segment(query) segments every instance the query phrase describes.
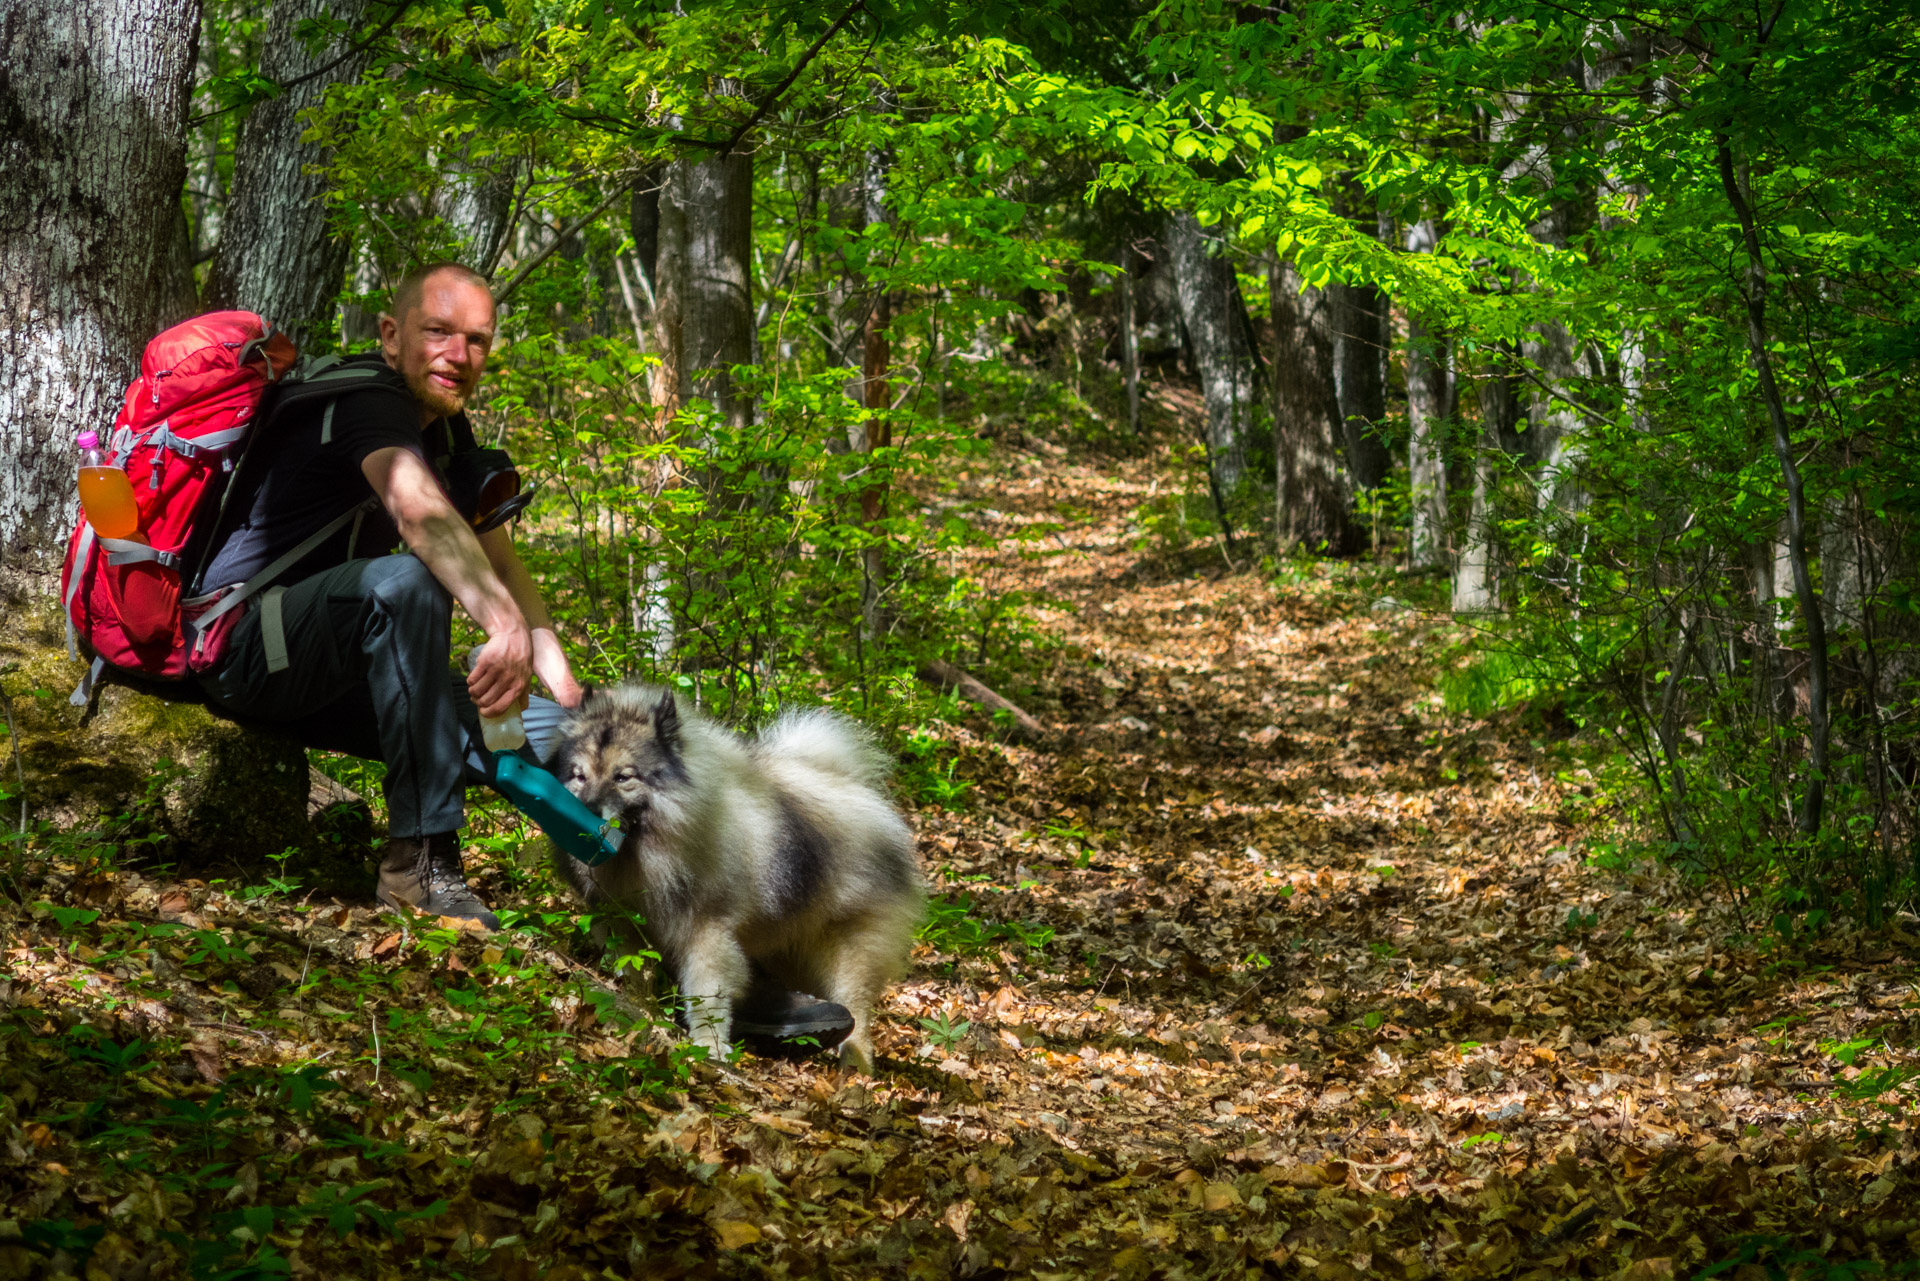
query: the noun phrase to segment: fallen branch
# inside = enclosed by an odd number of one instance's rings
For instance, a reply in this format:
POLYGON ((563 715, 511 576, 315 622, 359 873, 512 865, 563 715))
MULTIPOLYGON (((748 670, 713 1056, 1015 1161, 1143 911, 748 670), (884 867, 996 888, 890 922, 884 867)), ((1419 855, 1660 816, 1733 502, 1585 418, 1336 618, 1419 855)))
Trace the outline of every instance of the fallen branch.
POLYGON ((1030 737, 1043 737, 1046 729, 1040 722, 1024 710, 963 670, 942 660, 935 659, 924 664, 917 673, 919 679, 938 688, 956 692, 962 697, 992 712, 1007 712, 1020 732, 1030 737))

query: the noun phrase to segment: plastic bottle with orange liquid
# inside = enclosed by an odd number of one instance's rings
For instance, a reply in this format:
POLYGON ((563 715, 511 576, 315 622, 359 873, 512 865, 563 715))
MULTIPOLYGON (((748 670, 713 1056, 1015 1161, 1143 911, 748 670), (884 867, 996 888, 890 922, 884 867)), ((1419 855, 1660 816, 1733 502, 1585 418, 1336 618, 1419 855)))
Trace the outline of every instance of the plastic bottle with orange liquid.
POLYGON ((80 501, 88 522, 100 538, 127 539, 138 533, 139 517, 131 483, 123 467, 107 462, 96 431, 85 431, 77 438, 81 456, 78 484, 80 501))

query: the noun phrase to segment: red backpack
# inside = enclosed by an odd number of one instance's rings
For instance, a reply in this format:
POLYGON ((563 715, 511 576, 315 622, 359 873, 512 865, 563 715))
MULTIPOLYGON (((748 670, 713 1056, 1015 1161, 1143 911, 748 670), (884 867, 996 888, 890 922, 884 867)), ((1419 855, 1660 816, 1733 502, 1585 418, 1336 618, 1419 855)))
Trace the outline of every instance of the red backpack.
POLYGON ((290 377, 298 354, 291 340, 252 312, 226 311, 199 316, 164 331, 149 343, 104 448, 129 477, 139 514, 138 539, 99 538, 82 514, 71 537, 62 580, 71 652, 84 648, 93 666, 72 701, 84 705, 93 685, 107 668, 142 681, 178 682, 215 664, 240 605, 356 515, 357 508, 249 581, 202 596, 188 596, 218 524, 228 479, 264 426, 292 401, 339 394, 355 381, 377 378, 378 371, 325 359, 290 377), (263 404, 271 388, 275 393, 261 423, 263 404))

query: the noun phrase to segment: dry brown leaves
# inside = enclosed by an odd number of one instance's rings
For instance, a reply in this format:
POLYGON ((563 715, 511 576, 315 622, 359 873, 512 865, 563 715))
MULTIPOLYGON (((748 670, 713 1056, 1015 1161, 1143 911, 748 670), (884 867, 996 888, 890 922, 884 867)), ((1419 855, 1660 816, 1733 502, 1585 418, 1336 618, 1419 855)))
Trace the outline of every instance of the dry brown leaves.
MULTIPOLYGON (((970 892, 986 917, 1054 930, 1047 945, 959 956, 924 946, 882 1015, 878 1078, 849 1079, 821 1061, 710 1068, 673 1104, 481 1106, 421 1121, 403 1177, 450 1208, 392 1245, 367 1237, 295 1253, 302 1274, 411 1276, 423 1269, 550 1281, 605 1275, 1526 1277, 1688 1277, 1744 1235, 1787 1235, 1838 1258, 1910 1258, 1920 1247, 1920 1188, 1908 1115, 1840 1099, 1827 1041, 1873 1039, 1863 1063, 1909 1064, 1916 1018, 1912 935, 1840 936, 1795 955, 1731 946, 1727 913, 1666 874, 1596 872, 1579 855, 1589 778, 1564 733, 1511 718, 1475 723, 1443 715, 1431 679, 1455 636, 1446 620, 1402 608, 1357 571, 1323 567, 1281 588, 1227 566, 1217 546, 1174 557, 1134 551, 1130 518, 1161 477, 1146 462, 1088 465, 1037 444, 963 481, 1005 541, 968 567, 983 583, 1043 595, 1038 624, 1057 641, 1022 701, 1054 730, 1038 747, 998 743, 984 722, 958 734, 973 807, 918 814, 924 859, 945 893, 970 892)), ((13 1126, 15 1203, 55 1185, 42 1128, 13 1126)), ((324 927, 370 964, 401 947, 389 927, 355 914, 324 927)))

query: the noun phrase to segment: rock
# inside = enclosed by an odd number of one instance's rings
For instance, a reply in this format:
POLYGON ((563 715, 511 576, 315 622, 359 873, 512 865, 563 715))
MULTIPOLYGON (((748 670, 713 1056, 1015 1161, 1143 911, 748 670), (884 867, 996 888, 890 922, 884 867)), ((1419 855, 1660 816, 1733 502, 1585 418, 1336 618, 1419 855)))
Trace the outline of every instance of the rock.
MULTIPOLYGON (((66 653, 63 622, 56 607, 15 604, 0 623, 0 690, 9 700, 17 737, 0 756, 7 792, 20 789, 14 754, 25 771, 25 798, 32 821, 46 820, 59 829, 94 829, 120 820, 129 835, 153 835, 165 842, 157 856, 184 871, 256 881, 271 867, 266 858, 294 848, 301 856, 287 863, 288 871, 309 886, 344 876, 315 876, 314 862, 339 862, 333 852, 350 841, 322 842, 309 822, 312 776, 304 749, 293 741, 240 727, 190 703, 168 701, 118 685, 105 685, 86 709, 72 706, 68 697, 84 672, 66 653)), ((350 857, 354 882, 364 881, 364 852, 350 857)), ((325 809, 356 797, 342 787, 325 809)), ((15 800, 0 809, 16 823, 15 800)))

